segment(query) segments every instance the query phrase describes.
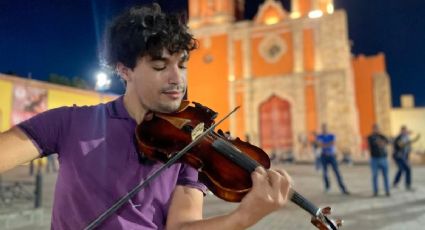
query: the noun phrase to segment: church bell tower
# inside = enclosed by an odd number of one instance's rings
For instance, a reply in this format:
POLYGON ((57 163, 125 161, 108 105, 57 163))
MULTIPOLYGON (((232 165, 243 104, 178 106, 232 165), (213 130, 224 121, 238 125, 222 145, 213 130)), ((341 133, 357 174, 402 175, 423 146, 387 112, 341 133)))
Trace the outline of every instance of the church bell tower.
POLYGON ((291 0, 291 17, 294 18, 304 17, 307 16, 312 18, 313 17, 319 17, 323 15, 324 14, 332 14, 334 11, 334 5, 333 0, 291 0))
POLYGON ((208 25, 215 25, 232 23, 241 19, 243 19, 244 4, 244 0, 189 0, 189 27, 193 29, 208 25))

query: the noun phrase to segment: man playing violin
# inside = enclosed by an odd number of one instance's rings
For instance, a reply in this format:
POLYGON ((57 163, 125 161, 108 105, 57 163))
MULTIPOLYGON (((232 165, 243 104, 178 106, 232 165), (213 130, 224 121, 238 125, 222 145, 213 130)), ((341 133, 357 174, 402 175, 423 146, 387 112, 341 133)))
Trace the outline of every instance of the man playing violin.
POLYGON ((412 144, 420 139, 419 133, 414 139, 410 139, 410 132, 404 124, 400 130, 399 135, 394 139, 393 144, 394 149, 393 154, 393 158, 398 168, 393 182, 393 187, 397 188, 399 182, 403 173, 405 174, 405 186, 406 190, 410 191, 414 191, 411 186, 412 181, 411 180, 411 167, 409 161, 409 156, 412 149, 412 144))
MULTIPOLYGON (((117 200, 142 181, 162 163, 142 158, 135 144, 135 127, 143 121, 150 112, 172 113, 178 109, 186 91, 186 65, 190 52, 196 48, 196 41, 178 16, 164 14, 156 3, 151 6, 133 7, 122 14, 111 24, 106 37, 105 56, 106 64, 117 72, 125 82, 126 90, 124 95, 109 103, 94 106, 72 107, 63 107, 47 111, 21 123, 0 135, 0 173, 34 159, 56 153, 59 157, 60 167, 56 185, 52 217, 52 229, 82 229, 106 210, 117 200)), ((203 196, 206 189, 204 185, 198 182, 196 170, 182 163, 175 163, 114 213, 100 225, 100 229, 218 229, 244 229, 253 225, 266 215, 284 206, 290 196, 290 178, 285 171, 266 170, 260 166, 251 174, 253 187, 235 210, 227 214, 207 219, 202 219, 203 196)))

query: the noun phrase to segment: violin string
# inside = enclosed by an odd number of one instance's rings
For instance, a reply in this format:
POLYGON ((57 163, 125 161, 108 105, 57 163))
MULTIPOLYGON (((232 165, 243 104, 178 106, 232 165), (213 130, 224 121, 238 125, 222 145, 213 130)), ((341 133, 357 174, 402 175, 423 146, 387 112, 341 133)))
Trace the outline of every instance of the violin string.
POLYGON ((228 151, 222 151, 221 153, 226 155, 228 158, 232 159, 240 166, 244 168, 249 172, 254 171, 256 167, 260 165, 258 162, 243 154, 238 153, 235 149, 239 149, 237 147, 227 141, 224 137, 220 135, 215 132, 211 132, 207 134, 206 133, 205 139, 208 143, 212 144, 217 141, 219 140, 218 145, 222 147, 228 151))
POLYGON ((221 145, 224 149, 228 150, 223 152, 223 154, 227 155, 230 159, 232 159, 240 166, 244 168, 248 171, 250 172, 256 170, 254 169, 260 165, 260 164, 245 154, 241 154, 237 152, 235 152, 235 149, 239 149, 237 147, 230 143, 225 139, 217 133, 213 132, 213 133, 206 135, 209 141, 215 142, 215 141, 219 140, 219 145, 221 145))
MULTIPOLYGON (((206 135, 206 138, 208 142, 212 143, 216 141, 224 148, 223 154, 228 155, 232 159, 239 165, 249 171, 253 171, 256 167, 260 165, 258 162, 243 154, 235 153, 234 148, 238 148, 227 141, 225 138, 214 132, 206 135)), ((292 201, 308 212, 314 216, 316 216, 318 208, 315 205, 295 191, 291 198, 291 202, 292 201)))

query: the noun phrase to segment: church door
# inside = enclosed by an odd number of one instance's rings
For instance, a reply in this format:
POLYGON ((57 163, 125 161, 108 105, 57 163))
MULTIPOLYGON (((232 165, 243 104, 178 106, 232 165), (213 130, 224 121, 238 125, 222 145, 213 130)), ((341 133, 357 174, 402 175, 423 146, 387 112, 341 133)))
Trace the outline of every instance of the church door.
POLYGON ((267 151, 274 151, 279 153, 283 152, 287 152, 291 150, 293 146, 293 142, 291 110, 291 105, 289 102, 274 95, 267 100, 261 104, 259 108, 260 126, 260 142, 262 147, 267 151))

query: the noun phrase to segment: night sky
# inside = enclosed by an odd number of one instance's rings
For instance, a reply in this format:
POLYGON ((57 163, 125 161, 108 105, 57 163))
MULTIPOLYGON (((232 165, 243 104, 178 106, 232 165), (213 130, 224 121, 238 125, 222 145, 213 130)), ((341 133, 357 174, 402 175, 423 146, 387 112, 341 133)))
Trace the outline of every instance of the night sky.
MULTIPOLYGON (((129 0, 0 0, 0 73, 13 73, 26 77, 30 76, 34 79, 46 80, 51 73, 72 77, 77 76, 81 77, 92 83, 95 73, 100 69, 98 55, 104 28, 111 18, 125 8, 134 4, 152 2, 148 0, 141 1, 129 0)), ((386 56, 387 70, 391 78, 393 101, 393 106, 399 106, 399 94, 410 93, 415 94, 417 106, 425 106, 425 72, 425 4, 425 0, 334 0, 336 10, 342 8, 347 11, 349 27, 349 37, 352 42, 352 53, 371 55, 383 52, 386 56)), ((187 7, 187 0, 158 0, 165 11, 184 11, 187 7)), ((246 18, 251 19, 256 12, 258 6, 264 0, 246 0, 246 18)), ((113 83, 114 93, 122 91, 121 83, 117 79, 113 83)), ((283 5, 289 10, 289 0, 282 0, 283 5)))

